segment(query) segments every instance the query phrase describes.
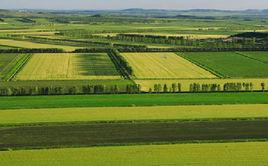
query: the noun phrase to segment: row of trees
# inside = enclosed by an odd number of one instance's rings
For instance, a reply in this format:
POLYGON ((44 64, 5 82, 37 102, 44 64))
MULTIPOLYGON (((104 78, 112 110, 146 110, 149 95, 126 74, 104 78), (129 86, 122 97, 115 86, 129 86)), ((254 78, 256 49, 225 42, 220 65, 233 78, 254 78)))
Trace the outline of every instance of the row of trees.
POLYGON ((116 65, 117 69, 124 77, 129 79, 134 73, 133 74, 133 70, 131 66, 128 62, 116 49, 113 49, 109 51, 108 55, 109 55, 111 59, 114 63, 116 65))
MULTIPOLYGON (((222 85, 220 84, 207 84, 193 83, 189 85, 189 92, 193 93, 198 92, 231 92, 250 91, 254 91, 254 87, 252 82, 248 83, 244 82, 245 83, 226 83, 222 85)), ((174 83, 169 86, 166 84, 155 84, 153 89, 151 88, 149 89, 149 93, 177 93, 182 92, 182 87, 180 83, 174 83)), ((266 86, 265 83, 261 83, 261 87, 260 91, 264 91, 266 90, 266 86)))
POLYGON ((70 87, 64 86, 48 86, 42 87, 38 86, 30 87, 1 87, 0 90, 0 96, 22 96, 31 95, 29 96, 38 95, 68 95, 89 94, 111 94, 124 93, 131 94, 136 93, 140 93, 140 86, 138 85, 137 85, 132 84, 123 86, 113 85, 108 86, 102 85, 93 85, 73 86, 68 86, 70 87))
POLYGON ((62 49, 54 48, 39 48, 41 49, 37 48, 14 48, 10 49, 0 49, 0 53, 63 53, 66 52, 62 49))

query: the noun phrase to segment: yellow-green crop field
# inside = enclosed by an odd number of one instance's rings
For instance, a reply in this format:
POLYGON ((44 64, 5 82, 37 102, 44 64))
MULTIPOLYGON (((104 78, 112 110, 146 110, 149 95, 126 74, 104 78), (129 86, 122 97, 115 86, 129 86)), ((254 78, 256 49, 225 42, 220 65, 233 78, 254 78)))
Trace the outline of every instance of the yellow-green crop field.
POLYGON ((125 53, 121 54, 123 55, 132 67, 134 72, 135 77, 141 79, 159 78, 157 79, 165 78, 216 78, 216 76, 209 72, 195 65, 174 53, 125 53))
POLYGON ((124 107, 82 108, 60 108, 38 109, 22 109, 4 110, 0 110, 0 124, 21 124, 55 122, 77 122, 108 121, 139 120, 186 120, 203 119, 240 118, 268 118, 268 105, 262 104, 238 104, 236 105, 209 105, 187 106, 164 106, 142 107, 124 107))
POLYGON ((144 166, 159 165, 200 165, 223 166, 229 165, 238 166, 266 166, 268 162, 268 142, 244 142, 240 143, 215 143, 193 144, 156 145, 127 146, 107 147, 80 148, 60 149, 30 150, 12 151, 0 152, 0 164, 4 166, 37 166, 45 166, 52 165, 56 166, 60 165, 69 166, 77 165, 82 166, 109 166, 113 165, 120 166, 140 165, 144 166))
MULTIPOLYGON (((262 90, 262 88, 261 84, 264 83, 266 84, 264 85, 268 85, 268 79, 264 78, 258 79, 221 79, 215 78, 217 79, 174 79, 166 80, 162 79, 146 80, 135 80, 135 84, 136 83, 142 86, 141 87, 142 91, 148 92, 150 88, 151 89, 154 89, 154 85, 156 84, 160 84, 162 85, 166 84, 170 89, 174 83, 176 84, 180 83, 181 85, 181 91, 184 92, 189 92, 190 83, 191 84, 197 83, 201 85, 204 84, 217 84, 221 85, 222 88, 224 84, 229 83, 252 83, 253 85, 253 89, 251 90, 258 91, 262 90)), ((267 87, 264 88, 267 89, 267 87)))
POLYGON ((107 54, 80 54, 62 53, 57 54, 34 54, 32 57, 19 73, 16 75, 15 80, 75 80, 108 79, 119 79, 122 77, 118 73, 114 65, 107 54))
POLYGON ((57 48, 62 49, 66 51, 75 51, 73 50, 80 48, 78 47, 69 46, 59 45, 43 44, 30 42, 28 41, 21 41, 6 39, 0 39, 0 45, 4 45, 17 47, 26 48, 57 48))

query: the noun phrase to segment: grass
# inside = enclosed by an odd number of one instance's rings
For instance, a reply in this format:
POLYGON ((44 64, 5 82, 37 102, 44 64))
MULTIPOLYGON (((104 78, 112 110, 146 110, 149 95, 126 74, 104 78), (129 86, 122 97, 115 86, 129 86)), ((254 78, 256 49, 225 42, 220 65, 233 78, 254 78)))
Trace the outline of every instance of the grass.
POLYGON ((16 76, 15 80, 78 80, 107 79, 120 79, 121 77, 117 71, 114 65, 107 54, 74 54, 68 53, 70 54, 34 54, 30 60, 21 71, 16 76))
POLYGON ((106 121, 123 121, 146 120, 187 120, 204 119, 237 118, 268 118, 268 105, 257 104, 247 105, 239 105, 212 105, 206 106, 202 105, 194 106, 166 106, 144 107, 115 107, 93 108, 61 108, 39 109, 26 109, 4 110, 0 110, 0 125, 11 124, 18 124, 41 123, 64 122, 73 122, 106 121))
MULTIPOLYGON (((262 91, 262 87, 261 84, 264 83, 266 84, 264 85, 268 85, 268 79, 266 78, 260 78, 250 79, 248 78, 244 79, 240 78, 242 79, 153 79, 149 80, 143 79, 134 79, 135 83, 141 85, 142 92, 143 91, 148 92, 151 88, 153 91, 155 83, 156 84, 160 84, 163 86, 165 83, 170 89, 172 86, 172 84, 176 83, 174 84, 180 83, 182 92, 189 92, 190 88, 190 85, 194 83, 197 83, 201 85, 204 84, 218 84, 221 86, 221 90, 223 90, 223 88, 224 84, 229 83, 252 83, 253 85, 253 90, 256 91, 262 91)), ((267 86, 265 88, 267 91, 267 86)))
POLYGON ((66 46, 62 45, 55 45, 47 44, 35 43, 27 41, 22 41, 7 39, 0 39, 0 45, 4 45, 8 46, 24 48, 57 48, 62 49, 66 51, 73 51, 79 47, 66 46))
POLYGON ((8 166, 25 166, 23 165, 31 166, 40 165, 38 166, 59 165, 71 166, 75 165, 86 166, 90 164, 92 166, 100 166, 98 165, 106 166, 115 165, 119 166, 142 165, 146 166, 157 165, 208 165, 219 166, 234 165, 238 166, 251 165, 265 166, 268 161, 267 157, 268 153, 268 142, 245 142, 241 143, 215 143, 193 144, 156 145, 130 146, 106 147, 81 148, 59 149, 37 150, 0 152, 0 160, 3 165, 8 166))
POLYGON ((138 78, 192 78, 215 78, 215 76, 209 72, 195 65, 180 57, 173 53, 126 53, 122 55, 127 59, 127 60, 133 68, 134 72, 134 75, 138 78))
POLYGON ((8 81, 9 80, 15 75, 26 62, 30 57, 32 55, 28 54, 0 54, 0 80, 8 81))
POLYGON ((246 57, 240 54, 232 52, 211 52, 213 53, 203 52, 204 53, 198 52, 200 53, 185 53, 181 56, 202 66, 208 70, 219 74, 226 78, 267 78, 268 76, 268 65, 264 63, 254 59, 246 57))
POLYGON ((238 52, 241 54, 245 56, 259 61, 264 63, 268 63, 268 52, 266 51, 260 51, 258 52, 238 52))
POLYGON ((0 149, 25 149, 42 148, 65 147, 101 146, 106 145, 139 144, 183 142, 204 141, 212 141, 255 140, 268 139, 268 120, 218 120, 216 121, 207 121, 167 122, 146 122, 106 123, 93 123, 53 124, 20 126, 0 127, 0 149))
POLYGON ((69 96, 46 96, 12 97, 1 97, 0 104, 0 109, 20 109, 43 108, 62 108, 85 107, 116 107, 139 106, 165 106, 188 105, 205 105, 238 104, 268 104, 268 93, 256 93, 250 92, 248 93, 197 93, 189 94, 191 93, 175 94, 149 94, 117 95, 101 95, 69 96))

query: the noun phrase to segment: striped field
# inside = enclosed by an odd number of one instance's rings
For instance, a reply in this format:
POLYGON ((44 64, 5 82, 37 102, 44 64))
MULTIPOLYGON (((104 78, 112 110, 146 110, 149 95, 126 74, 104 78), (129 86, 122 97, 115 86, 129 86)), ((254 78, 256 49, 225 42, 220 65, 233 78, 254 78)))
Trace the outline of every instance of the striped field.
POLYGON ((123 55, 133 68, 135 77, 141 79, 159 78, 157 79, 166 78, 216 78, 216 76, 205 70, 180 57, 173 53, 124 53, 123 55))
POLYGON ((119 79, 121 78, 116 69, 114 65, 110 59, 107 54, 34 54, 33 56, 20 72, 16 76, 15 80, 78 80, 99 79, 119 79))

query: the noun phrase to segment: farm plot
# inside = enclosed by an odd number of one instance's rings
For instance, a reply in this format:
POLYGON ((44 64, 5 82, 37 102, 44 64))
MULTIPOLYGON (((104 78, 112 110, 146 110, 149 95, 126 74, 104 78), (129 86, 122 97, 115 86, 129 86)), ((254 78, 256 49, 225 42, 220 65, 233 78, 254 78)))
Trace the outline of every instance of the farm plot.
POLYGON ((107 107, 99 108, 101 107, 77 108, 65 108, 35 109, 20 109, 4 110, 0 110, 0 125, 10 124, 14 124, 18 125, 23 124, 47 123, 64 122, 81 122, 110 121, 140 121, 138 120, 147 121, 152 120, 156 121, 173 120, 194 120, 198 119, 202 120, 213 119, 223 119, 227 118, 238 119, 243 118, 247 119, 268 118, 268 104, 238 104, 234 105, 207 105, 185 106, 163 106, 141 107, 107 107))
POLYGON ((117 71, 114 65, 107 54, 34 54, 33 56, 21 71, 16 76, 15 80, 74 80, 107 79, 120 79, 121 77, 117 71))
POLYGON ((255 59, 244 56, 239 53, 229 52, 200 52, 198 53, 185 53, 181 56, 209 70, 213 72, 218 74, 220 76, 226 78, 264 78, 268 77, 268 64, 255 59))
POLYGON ((78 123, 44 124, 16 126, 0 126, 0 149, 25 149, 63 147, 77 147, 109 145, 147 144, 154 143, 182 142, 205 141, 217 141, 250 140, 263 140, 268 138, 268 120, 211 120, 207 121, 176 121, 154 122, 148 121, 144 122, 125 122, 103 123, 99 122, 93 123, 78 123))
POLYGON ((166 78, 216 78, 216 76, 205 70, 180 57, 173 53, 125 53, 121 55, 123 55, 133 68, 134 72, 134 75, 139 79, 144 79, 159 78, 157 79, 166 78))
POLYGON ((53 165, 59 165, 70 166, 77 165, 86 166, 89 162, 91 166, 100 166, 98 165, 107 166, 115 165, 119 166, 134 165, 152 166, 150 165, 208 165, 219 166, 234 165, 238 166, 251 165, 265 166, 268 161, 267 154, 268 156, 268 142, 244 142, 240 143, 215 143, 193 144, 154 145, 129 146, 80 148, 51 149, 35 150, 26 150, 16 151, 0 152, 0 160, 2 165, 9 166, 34 166, 38 165, 42 166, 53 165))
POLYGON ((264 63, 268 63, 268 52, 266 51, 260 51, 258 52, 238 52, 241 54, 248 57, 259 61, 264 63))
POLYGON ((4 45, 9 46, 23 48, 57 48, 62 49, 66 51, 73 51, 78 48, 80 47, 65 46, 63 45, 57 45, 45 44, 35 43, 27 41, 21 41, 6 39, 0 39, 0 45, 4 45))
POLYGON ((5 80, 7 80, 11 78, 13 74, 15 74, 28 58, 31 55, 27 54, 0 54, 0 81, 5 80))

